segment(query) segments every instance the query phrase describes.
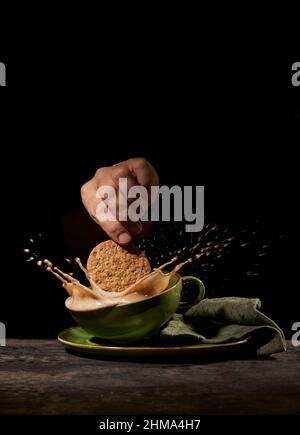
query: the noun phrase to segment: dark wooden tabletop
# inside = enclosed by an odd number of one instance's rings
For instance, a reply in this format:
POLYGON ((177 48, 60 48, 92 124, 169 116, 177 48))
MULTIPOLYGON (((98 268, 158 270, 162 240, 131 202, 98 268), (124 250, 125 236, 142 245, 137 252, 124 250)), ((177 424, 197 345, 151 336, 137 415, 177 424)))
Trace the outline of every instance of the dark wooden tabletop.
POLYGON ((288 352, 266 357, 208 362, 173 363, 153 362, 123 362, 83 358, 68 353, 61 344, 54 340, 8 340, 6 347, 0 347, 0 413, 7 414, 180 414, 300 414, 300 348, 294 348, 289 344, 288 352))

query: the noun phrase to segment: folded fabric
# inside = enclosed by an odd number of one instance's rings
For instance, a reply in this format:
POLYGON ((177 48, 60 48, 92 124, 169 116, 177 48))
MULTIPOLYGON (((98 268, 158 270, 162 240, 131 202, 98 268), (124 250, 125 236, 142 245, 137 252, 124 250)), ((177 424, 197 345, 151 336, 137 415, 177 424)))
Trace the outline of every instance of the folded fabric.
POLYGON ((203 343, 212 344, 233 342, 247 337, 251 337, 251 343, 257 355, 266 355, 284 351, 286 350, 286 343, 284 335, 282 331, 276 323, 258 310, 262 307, 259 299, 235 297, 225 297, 223 298, 205 299, 192 307, 184 314, 175 314, 165 327, 160 331, 160 338, 166 340, 180 344, 188 344, 203 343))

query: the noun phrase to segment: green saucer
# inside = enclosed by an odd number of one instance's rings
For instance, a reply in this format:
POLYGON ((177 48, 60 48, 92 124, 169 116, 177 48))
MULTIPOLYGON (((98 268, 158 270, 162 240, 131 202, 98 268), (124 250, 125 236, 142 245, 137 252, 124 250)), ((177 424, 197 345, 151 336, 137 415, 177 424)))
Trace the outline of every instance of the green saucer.
POLYGON ((144 341, 137 344, 124 346, 115 345, 96 338, 79 327, 72 327, 61 332, 58 336, 58 341, 64 345, 69 350, 75 353, 87 356, 99 357, 101 359, 121 360, 160 359, 158 360, 181 358, 187 359, 192 358, 213 358, 219 355, 229 354, 231 355, 244 349, 250 337, 240 340, 222 344, 199 344, 179 346, 177 345, 166 345, 156 339, 156 343, 152 340, 144 341))

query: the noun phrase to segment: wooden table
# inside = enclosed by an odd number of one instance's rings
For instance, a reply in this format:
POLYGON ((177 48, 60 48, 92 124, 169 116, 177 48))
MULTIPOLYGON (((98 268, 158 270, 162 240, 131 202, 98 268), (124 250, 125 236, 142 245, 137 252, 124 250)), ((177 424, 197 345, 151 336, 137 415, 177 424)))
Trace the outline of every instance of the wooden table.
POLYGON ((95 415, 112 414, 199 414, 300 414, 300 348, 293 348, 290 343, 288 352, 266 357, 210 362, 177 363, 149 362, 122 362, 82 358, 68 353, 61 344, 54 340, 26 340, 15 339, 7 341, 7 347, 0 347, 0 414, 91 414, 95 415))

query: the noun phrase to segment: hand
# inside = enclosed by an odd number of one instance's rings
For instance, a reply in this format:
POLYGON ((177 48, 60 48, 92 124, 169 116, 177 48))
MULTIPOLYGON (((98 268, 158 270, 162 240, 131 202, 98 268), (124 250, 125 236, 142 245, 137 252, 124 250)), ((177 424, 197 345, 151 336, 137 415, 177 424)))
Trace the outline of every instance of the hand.
POLYGON ((151 187, 159 185, 159 178, 157 173, 151 164, 146 160, 142 158, 133 158, 109 167, 103 167, 97 170, 93 178, 83 185, 81 189, 81 193, 82 201, 86 209, 92 218, 97 222, 110 238, 121 245, 128 245, 132 240, 132 238, 145 233, 150 222, 131 222, 130 220, 124 221, 105 221, 101 222, 97 219, 96 212, 97 206, 101 199, 96 198, 96 193, 100 186, 113 186, 118 194, 119 178, 127 178, 128 190, 133 186, 140 185, 146 187, 149 192, 151 187))

